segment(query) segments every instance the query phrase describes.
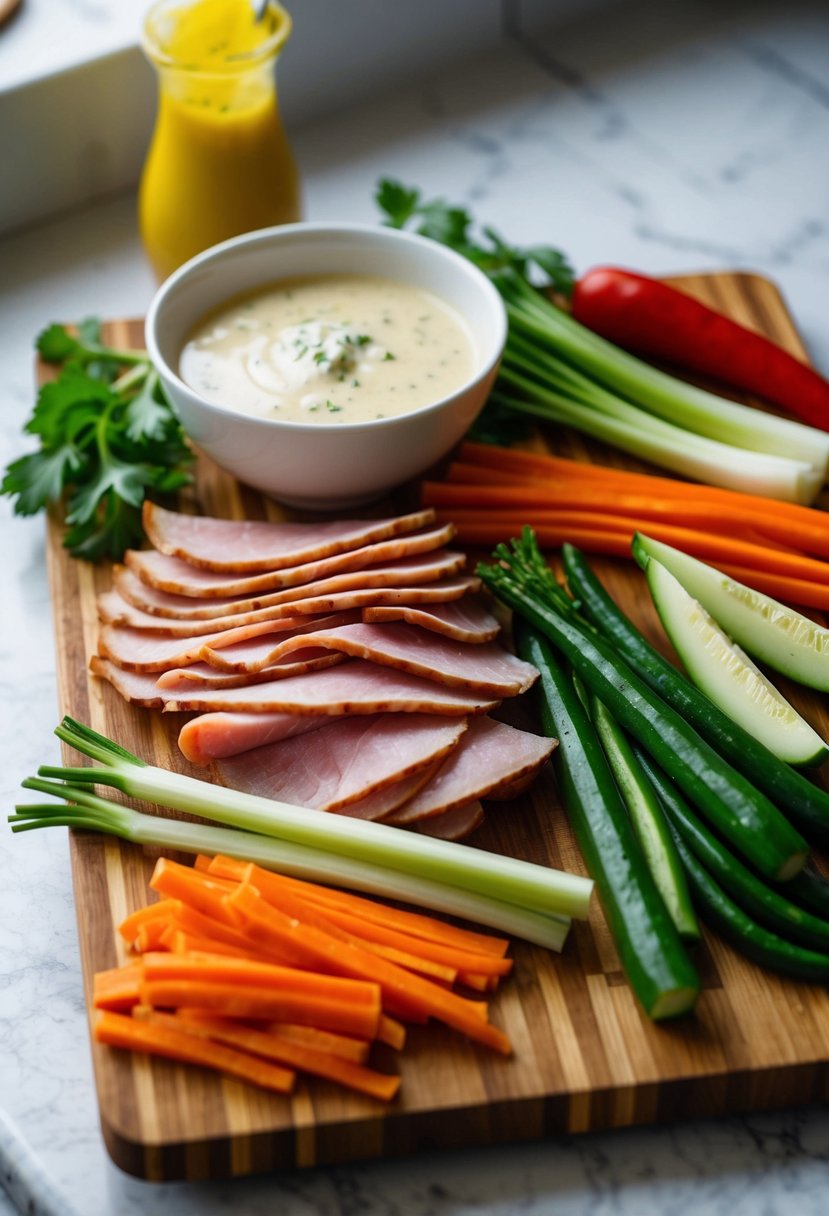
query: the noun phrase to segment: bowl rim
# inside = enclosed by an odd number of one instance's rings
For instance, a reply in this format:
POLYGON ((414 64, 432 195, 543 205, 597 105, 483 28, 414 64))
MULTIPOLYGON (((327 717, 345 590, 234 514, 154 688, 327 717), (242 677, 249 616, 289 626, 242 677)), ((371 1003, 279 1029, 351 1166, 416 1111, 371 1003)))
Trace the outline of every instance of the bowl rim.
POLYGON ((227 239, 197 254, 172 272, 158 287, 147 310, 145 322, 145 342, 151 362, 162 380, 168 379, 197 403, 200 408, 224 418, 231 418, 266 429, 311 434, 337 434, 357 431, 380 430, 437 412, 480 382, 490 377, 502 357, 507 335, 507 312, 501 295, 486 274, 465 257, 449 247, 419 234, 379 224, 344 221, 299 221, 256 230, 227 239), (493 348, 471 376, 450 393, 427 405, 386 418, 344 422, 326 421, 308 422, 262 417, 209 401, 184 381, 161 353, 156 336, 159 315, 172 294, 194 271, 224 257, 234 249, 304 236, 320 236, 340 234, 406 243, 425 250, 427 256, 443 259, 477 286, 497 317, 498 331, 493 348))

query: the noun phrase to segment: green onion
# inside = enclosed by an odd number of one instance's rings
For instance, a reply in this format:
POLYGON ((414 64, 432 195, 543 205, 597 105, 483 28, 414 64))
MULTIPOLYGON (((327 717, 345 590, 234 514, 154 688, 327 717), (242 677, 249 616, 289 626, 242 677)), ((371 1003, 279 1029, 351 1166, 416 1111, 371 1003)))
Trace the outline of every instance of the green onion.
POLYGON ((142 813, 125 805, 100 798, 87 789, 33 778, 24 783, 25 787, 71 800, 71 805, 42 804, 19 806, 9 818, 14 833, 55 825, 104 832, 141 846, 148 845, 195 854, 219 854, 249 861, 297 878, 330 883, 409 903, 478 923, 552 950, 561 951, 569 931, 570 918, 544 914, 443 883, 387 869, 377 865, 255 833, 142 813))
MULTIPOLYGON (((587 917, 592 884, 582 877, 451 842, 405 833, 391 826, 299 807, 221 787, 181 774, 150 766, 125 749, 86 726, 66 717, 55 732, 61 739, 103 766, 71 768, 42 766, 39 777, 56 778, 77 785, 106 785, 139 799, 329 853, 379 865, 391 872, 386 893, 392 893, 400 873, 445 883, 549 916, 587 917)), ((25 788, 41 788, 29 781, 23 783, 25 788)))
POLYGON ((554 305, 515 273, 495 275, 495 282, 504 297, 510 322, 509 359, 514 336, 522 336, 543 353, 551 352, 582 372, 585 379, 611 390, 614 394, 675 425, 723 444, 805 464, 813 470, 817 484, 813 497, 826 477, 829 460, 829 436, 815 428, 731 401, 671 377, 595 334, 554 305))

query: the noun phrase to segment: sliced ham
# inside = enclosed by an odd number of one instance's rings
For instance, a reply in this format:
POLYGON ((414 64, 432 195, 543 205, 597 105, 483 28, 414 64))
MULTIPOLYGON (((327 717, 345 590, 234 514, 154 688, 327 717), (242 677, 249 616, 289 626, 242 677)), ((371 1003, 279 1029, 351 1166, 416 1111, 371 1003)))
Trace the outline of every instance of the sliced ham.
MULTIPOLYGON (((387 666, 448 685, 468 689, 482 695, 498 698, 517 695, 529 688, 538 676, 537 668, 513 656, 497 643, 486 643, 474 646, 455 642, 414 626, 403 624, 353 624, 315 631, 313 638, 314 646, 334 650, 352 657, 387 666)), ((266 639, 258 664, 248 664, 247 671, 260 671, 286 659, 292 652, 307 644, 307 638, 300 636, 279 641, 268 650, 270 639, 266 639)), ((230 669, 222 654, 211 655, 209 643, 202 653, 210 662, 230 669)))
POLYGON ((376 821, 384 818, 412 797, 431 777, 439 766, 438 762, 370 794, 366 797, 350 803, 338 812, 352 818, 360 818, 376 821))
POLYGON ((460 600, 427 606, 417 605, 374 605, 362 609, 362 619, 367 622, 385 622, 401 620, 466 643, 478 644, 493 640, 499 634, 500 624, 479 599, 473 596, 466 596, 460 600))
POLYGON ((212 517, 188 515, 170 511, 147 501, 143 512, 144 529, 153 546, 164 554, 179 557, 194 565, 213 570, 241 573, 256 573, 294 566, 363 547, 371 543, 418 530, 434 523, 434 511, 428 509, 400 517, 375 520, 348 520, 314 523, 273 523, 258 521, 217 519, 212 517))
POLYGON ((326 811, 341 811, 349 804, 368 797, 435 764, 453 751, 466 729, 466 720, 419 714, 402 715, 382 714, 336 719, 310 735, 287 739, 218 763, 218 770, 225 784, 251 794, 326 811))
POLYGON ((421 820, 414 825, 420 833, 441 839, 455 841, 463 839, 484 822, 484 810, 479 801, 475 801, 446 812, 421 820))
MULTIPOLYGON (((294 600, 265 609, 212 619, 199 624, 200 631, 205 633, 222 631, 298 615, 319 615, 379 604, 418 603, 436 603, 456 599, 480 588, 480 581, 473 577, 456 577, 413 587, 382 587, 348 591, 294 600)), ((97 601, 99 616, 104 623, 115 624, 156 634, 185 637, 192 633, 194 622, 156 616, 133 607, 114 589, 101 594, 97 601)))
POLYGON ((468 728, 458 746, 443 763, 434 777, 408 802, 384 821, 399 826, 406 826, 486 797, 489 792, 528 774, 537 772, 552 752, 556 741, 525 732, 487 717, 471 719, 468 728))
POLYGON ((314 561, 248 576, 204 569, 179 558, 154 550, 129 550, 125 555, 125 563, 144 583, 161 591, 193 598, 209 598, 225 596, 249 596, 313 582, 345 572, 409 558, 435 550, 449 543, 455 532, 454 525, 446 524, 425 531, 399 536, 314 561))
POLYGON ((256 673, 221 673, 206 663, 196 663, 188 667, 172 669, 161 673, 156 682, 158 688, 166 692, 186 692, 194 687, 207 690, 238 687, 251 683, 259 683, 320 670, 345 661, 346 656, 311 648, 306 648, 292 653, 281 662, 263 671, 256 673))
POLYGON ((212 634, 193 633, 190 637, 169 636, 116 625, 104 625, 99 632, 98 648, 100 655, 126 670, 156 672, 185 667, 200 660, 204 647, 209 643, 212 654, 227 646, 229 654, 237 653, 243 657, 248 653, 246 648, 263 635, 267 635, 269 647, 273 644, 271 640, 276 633, 282 636, 310 633, 319 628, 352 622, 356 614, 344 613, 318 617, 290 618, 251 625, 212 634))
POLYGON ((429 554, 419 555, 399 562, 343 573, 309 583, 256 596, 240 597, 215 597, 210 600, 189 598, 149 587, 127 566, 116 566, 113 572, 113 588, 132 606, 152 615, 179 620, 200 621, 251 613, 300 599, 316 598, 339 592, 391 586, 406 587, 429 583, 450 577, 462 570, 465 564, 465 555, 448 549, 429 554))
POLYGON ((178 739, 179 747, 186 759, 195 765, 206 766, 213 761, 236 755, 284 739, 318 729, 331 720, 325 715, 297 715, 285 713, 244 713, 210 712, 191 719, 182 726, 178 739))
POLYGON ((215 691, 198 691, 169 693, 157 688, 151 675, 124 671, 97 657, 92 660, 92 671, 110 681, 129 700, 173 711, 238 711, 248 713, 285 713, 339 715, 393 712, 446 714, 451 716, 486 713, 496 702, 357 659, 321 671, 260 684, 215 691))

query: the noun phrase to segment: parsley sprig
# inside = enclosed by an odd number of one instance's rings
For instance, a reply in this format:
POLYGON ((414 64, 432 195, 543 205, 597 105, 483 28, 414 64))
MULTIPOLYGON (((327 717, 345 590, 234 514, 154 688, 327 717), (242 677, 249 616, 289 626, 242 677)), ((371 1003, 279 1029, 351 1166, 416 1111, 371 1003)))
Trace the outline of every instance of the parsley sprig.
POLYGON ((63 543, 73 556, 93 561, 105 558, 119 559, 126 550, 142 540, 141 508, 146 496, 167 497, 189 481, 192 456, 180 426, 164 396, 159 380, 145 352, 119 350, 102 343, 98 321, 85 320, 74 334, 61 325, 52 324, 37 338, 37 349, 44 361, 61 366, 58 377, 42 385, 25 431, 39 439, 39 449, 12 462, 6 470, 0 492, 12 498, 16 514, 31 515, 64 500, 66 530, 63 543))
POLYGON ((407 228, 453 248, 491 275, 506 271, 512 272, 533 286, 549 289, 568 298, 574 287, 574 272, 563 252, 549 246, 522 247, 510 245, 491 227, 483 227, 477 238, 471 231, 473 222, 469 213, 463 208, 449 204, 443 199, 424 200, 419 189, 405 186, 394 179, 382 178, 377 185, 375 200, 389 227, 407 228))

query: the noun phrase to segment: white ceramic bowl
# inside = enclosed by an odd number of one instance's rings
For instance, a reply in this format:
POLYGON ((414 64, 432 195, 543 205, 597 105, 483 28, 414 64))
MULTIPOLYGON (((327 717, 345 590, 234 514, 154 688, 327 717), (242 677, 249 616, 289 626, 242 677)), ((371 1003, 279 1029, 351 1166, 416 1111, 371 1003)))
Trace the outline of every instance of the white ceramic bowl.
POLYGON ((298 223, 258 231, 225 241, 190 260, 162 283, 151 304, 146 321, 146 346, 184 428, 193 441, 217 463, 240 480, 290 505, 323 511, 365 503, 418 475, 447 453, 471 425, 483 405, 496 374, 506 336, 506 315, 502 300, 486 276, 463 257, 433 241, 386 227, 340 223, 298 223), (457 391, 409 414, 349 424, 290 422, 254 417, 208 402, 182 380, 178 373, 180 352, 194 325, 209 311, 232 297, 289 276, 354 272, 404 281, 436 294, 459 312, 467 323, 477 352, 475 373, 457 391))

